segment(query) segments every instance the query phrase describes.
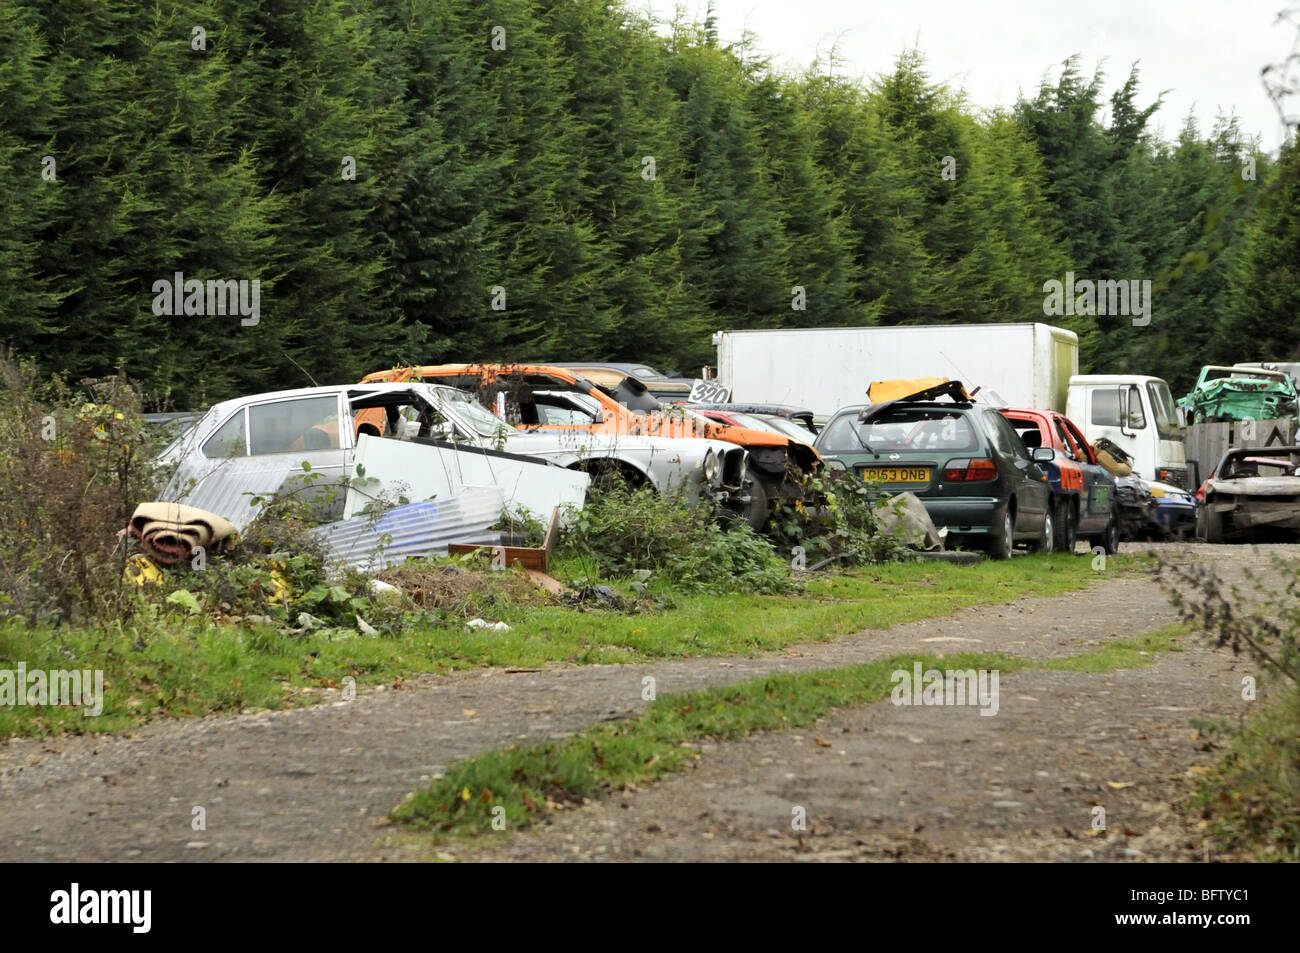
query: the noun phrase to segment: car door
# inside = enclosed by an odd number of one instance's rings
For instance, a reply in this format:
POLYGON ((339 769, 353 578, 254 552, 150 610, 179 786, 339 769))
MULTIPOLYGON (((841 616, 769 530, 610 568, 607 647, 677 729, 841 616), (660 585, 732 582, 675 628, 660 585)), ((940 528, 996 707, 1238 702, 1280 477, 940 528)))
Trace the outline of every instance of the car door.
POLYGON ((1083 435, 1068 418, 1058 418, 1057 425, 1063 440, 1067 440, 1073 445, 1083 474, 1084 490, 1081 499, 1079 532, 1084 533, 1100 532, 1104 529, 1110 518, 1113 502, 1114 481, 1108 472, 1097 463, 1095 455, 1083 435))
POLYGON ((1014 530, 1017 534, 1032 535, 1038 533, 1045 513, 1050 503, 1050 485, 1044 472, 1031 458, 1027 449, 1008 421, 998 411, 989 409, 985 413, 986 424, 994 449, 1011 464, 1016 475, 1012 489, 1017 501, 1017 513, 1014 530))
POLYGON ((335 488, 346 472, 353 443, 349 417, 342 416, 341 394, 333 392, 246 402, 240 405, 209 433, 183 463, 175 486, 183 491, 182 502, 220 514, 242 528, 257 512, 251 500, 288 490, 297 490, 322 518, 333 518, 342 513, 342 494, 335 488))
POLYGON ((250 403, 247 407, 249 461, 269 466, 282 465, 288 474, 280 489, 301 490, 302 498, 323 518, 336 518, 342 514, 343 500, 339 485, 348 472, 354 441, 349 417, 339 392, 250 403))

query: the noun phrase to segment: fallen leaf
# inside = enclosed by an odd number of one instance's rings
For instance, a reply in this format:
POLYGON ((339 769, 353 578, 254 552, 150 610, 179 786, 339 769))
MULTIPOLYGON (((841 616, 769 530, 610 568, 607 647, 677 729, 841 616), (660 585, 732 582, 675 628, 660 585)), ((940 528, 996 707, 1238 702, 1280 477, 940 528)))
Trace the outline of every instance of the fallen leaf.
POLYGON ((521 793, 521 799, 526 809, 531 813, 535 813, 537 810, 537 804, 533 798, 525 791, 521 793))
POLYGON ((1107 784, 1110 788, 1117 790, 1128 788, 1134 786, 1136 782, 1120 782, 1108 781, 1107 784))
POLYGON ((463 716, 468 717, 472 717, 476 715, 478 711, 471 709, 462 709, 461 712, 463 716))
POLYGON ((494 797, 490 789, 485 786, 482 790, 479 799, 485 803, 491 803, 494 801, 494 797))
POLYGON ((816 746, 827 748, 832 747, 831 743, 824 740, 819 737, 814 737, 814 742, 816 746))
POLYGON ((471 799, 472 795, 468 787, 467 786, 463 788, 460 796, 463 801, 467 801, 471 799))

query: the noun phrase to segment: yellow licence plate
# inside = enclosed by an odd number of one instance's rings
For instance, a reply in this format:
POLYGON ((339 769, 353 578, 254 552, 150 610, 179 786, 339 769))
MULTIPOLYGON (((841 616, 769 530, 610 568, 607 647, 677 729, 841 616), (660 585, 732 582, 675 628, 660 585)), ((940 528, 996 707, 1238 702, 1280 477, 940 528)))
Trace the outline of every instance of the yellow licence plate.
POLYGON ((929 481, 929 469, 924 467, 866 467, 863 471, 864 480, 872 482, 901 483, 925 483, 929 481))

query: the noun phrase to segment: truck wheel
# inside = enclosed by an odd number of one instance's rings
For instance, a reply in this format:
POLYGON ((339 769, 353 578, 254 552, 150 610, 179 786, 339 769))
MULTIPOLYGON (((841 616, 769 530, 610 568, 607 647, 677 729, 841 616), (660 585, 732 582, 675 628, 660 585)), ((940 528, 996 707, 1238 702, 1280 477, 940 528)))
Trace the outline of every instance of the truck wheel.
POLYGON ((749 526, 756 532, 761 532, 767 523, 769 512, 769 498, 767 490, 760 478, 756 475, 752 477, 749 489, 751 499, 748 507, 745 512, 745 519, 749 526))
POLYGON ((1198 517, 1198 536, 1202 536, 1207 543, 1222 543, 1224 539, 1222 514, 1215 511, 1207 505, 1203 507, 1198 517))
POLYGON ((1074 554, 1077 532, 1077 521, 1073 505, 1069 499, 1062 499, 1058 501, 1057 521, 1057 550, 1069 554, 1074 554))
POLYGON ((1010 502, 1001 509, 1000 518, 995 518, 995 527, 987 542, 987 551, 991 559, 1006 559, 1010 557, 1014 544, 1014 525, 1010 502))
POLYGON ((1056 509, 1055 505, 1050 502, 1045 511, 1039 537, 1030 543, 1028 548, 1030 552, 1048 555, 1052 554, 1056 549, 1057 533, 1054 516, 1056 509))

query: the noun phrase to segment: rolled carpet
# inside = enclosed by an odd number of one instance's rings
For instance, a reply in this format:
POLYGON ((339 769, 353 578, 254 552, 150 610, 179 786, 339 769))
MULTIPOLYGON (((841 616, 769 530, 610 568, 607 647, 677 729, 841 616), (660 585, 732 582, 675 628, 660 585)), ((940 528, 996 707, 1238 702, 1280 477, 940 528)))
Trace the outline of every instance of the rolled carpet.
POLYGON ((201 546, 206 550, 219 544, 235 533, 235 526, 224 518, 205 510, 169 502, 151 502, 139 504, 127 528, 140 542, 145 553, 158 564, 174 565, 191 558, 196 549, 201 546))

